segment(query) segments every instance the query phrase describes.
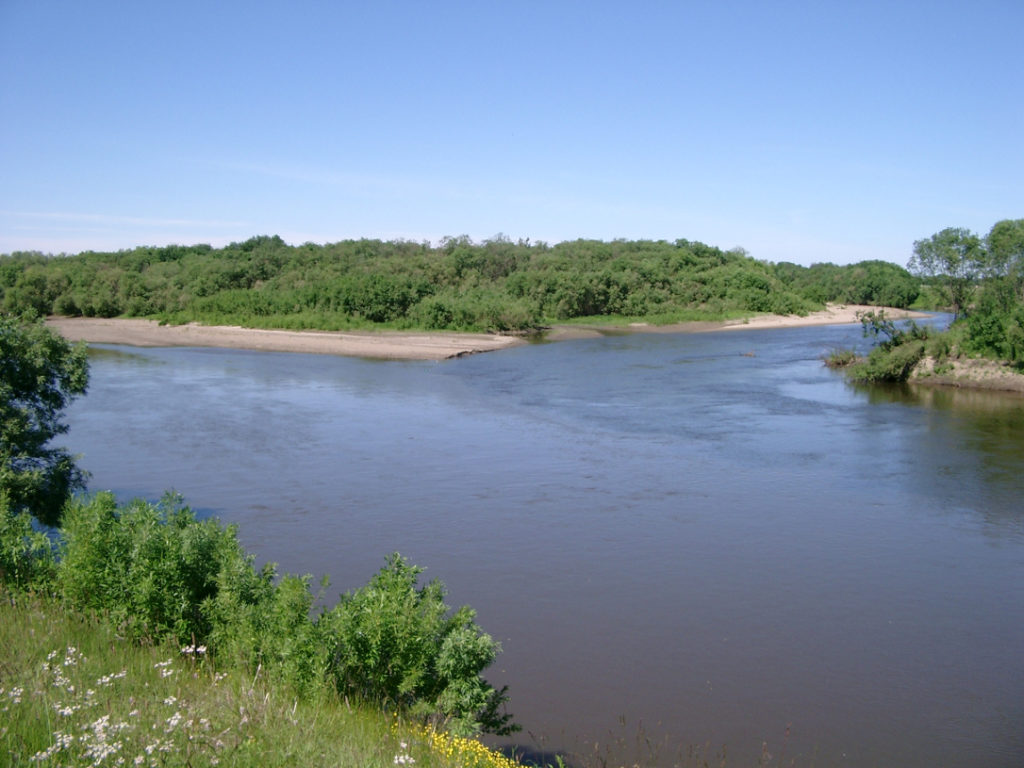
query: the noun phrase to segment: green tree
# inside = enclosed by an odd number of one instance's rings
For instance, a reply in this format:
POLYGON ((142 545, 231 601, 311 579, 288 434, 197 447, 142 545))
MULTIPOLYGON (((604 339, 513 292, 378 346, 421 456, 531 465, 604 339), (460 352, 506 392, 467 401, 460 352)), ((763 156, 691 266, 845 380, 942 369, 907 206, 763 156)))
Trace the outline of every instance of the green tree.
POLYGON ((13 512, 28 511, 47 524, 57 524, 62 508, 71 492, 83 487, 85 476, 65 449, 48 445, 54 437, 67 431, 67 426, 61 422, 62 412, 72 399, 86 391, 88 380, 88 369, 85 345, 73 346, 44 326, 41 320, 20 319, 7 315, 0 315, 0 496, 4 496, 13 512))
POLYGON ((908 265, 909 270, 923 277, 934 279, 937 287, 953 310, 957 318, 966 313, 974 284, 984 274, 986 266, 986 251, 980 238, 965 228, 947 228, 927 239, 915 241, 913 248, 914 253, 908 265))
POLYGON ((1007 219, 995 223, 986 238, 986 245, 989 258, 990 273, 994 276, 1008 278, 1016 293, 1017 300, 1024 302, 1024 219, 1011 220, 1007 219))

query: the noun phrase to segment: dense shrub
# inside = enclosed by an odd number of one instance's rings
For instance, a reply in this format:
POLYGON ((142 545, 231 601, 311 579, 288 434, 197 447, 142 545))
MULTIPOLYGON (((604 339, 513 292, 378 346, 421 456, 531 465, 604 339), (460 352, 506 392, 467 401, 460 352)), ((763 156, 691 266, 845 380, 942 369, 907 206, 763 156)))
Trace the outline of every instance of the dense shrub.
POLYGON ((198 521, 176 496, 169 494, 159 506, 138 500, 119 508, 110 493, 100 493, 90 501, 70 502, 61 532, 63 537, 56 589, 77 608, 107 612, 123 632, 133 638, 173 639, 182 644, 206 640, 212 625, 203 604, 217 594, 219 571, 246 560, 232 528, 225 528, 212 520, 198 521))
POLYGON ((877 347, 870 352, 866 361, 853 367, 850 374, 854 380, 868 383, 889 382, 904 382, 924 355, 925 345, 924 341, 916 340, 891 348, 877 347))
POLYGON ((73 609, 106 615, 124 636, 144 642, 172 641, 183 647, 205 646, 219 664, 238 665, 286 683, 299 694, 309 694, 326 687, 465 733, 488 731, 507 734, 516 728, 502 709, 507 699, 505 689, 496 690, 480 676, 500 651, 499 645, 476 625, 473 611, 466 606, 452 613, 444 603, 444 587, 438 580, 417 588, 419 569, 395 554, 367 586, 344 595, 335 607, 315 618, 309 577, 277 576, 274 564, 255 570, 252 556, 242 550, 234 528, 210 519, 200 520, 172 493, 157 505, 138 500, 119 507, 110 493, 102 493, 89 500, 75 500, 68 505, 55 553, 47 536, 33 530, 28 513, 14 513, 4 497, 0 495, 0 582, 9 590, 38 590, 61 596, 73 609))
MULTIPOLYGON (((833 294, 819 293, 794 264, 792 271, 757 261, 740 249, 728 251, 693 241, 574 240, 553 245, 496 237, 479 244, 461 236, 445 238, 436 246, 403 241, 353 240, 323 245, 288 246, 279 237, 259 237, 217 249, 201 244, 48 258, 40 254, 0 255, 0 288, 5 305, 63 314, 148 316, 175 322, 193 321, 273 327, 317 327, 327 329, 373 325, 459 330, 526 330, 553 321, 595 316, 672 319, 712 314, 752 312, 805 313, 833 294)), ((876 281, 874 266, 869 275, 844 271, 848 283, 866 279, 890 288, 898 282, 890 275, 876 281)))
POLYGON ((500 733, 509 731, 509 718, 498 712, 505 699, 504 690, 496 691, 480 677, 480 673, 493 662, 501 646, 488 635, 482 633, 474 622, 474 612, 466 606, 449 616, 442 584, 436 580, 417 588, 420 570, 395 554, 364 588, 345 594, 335 608, 322 616, 319 625, 330 650, 330 671, 340 691, 444 721, 454 732, 467 733, 481 728, 500 733))
POLYGON ((809 300, 821 303, 830 302, 886 306, 901 308, 909 307, 917 298, 921 289, 921 281, 903 268, 888 262, 872 260, 843 266, 826 263, 804 267, 787 262, 775 265, 775 274, 790 290, 809 300))
POLYGON ((56 567, 56 562, 51 541, 45 534, 33 528, 31 516, 26 512, 17 512, 12 509, 5 494, 0 492, 0 583, 11 589, 22 590, 47 590, 52 584, 56 567))

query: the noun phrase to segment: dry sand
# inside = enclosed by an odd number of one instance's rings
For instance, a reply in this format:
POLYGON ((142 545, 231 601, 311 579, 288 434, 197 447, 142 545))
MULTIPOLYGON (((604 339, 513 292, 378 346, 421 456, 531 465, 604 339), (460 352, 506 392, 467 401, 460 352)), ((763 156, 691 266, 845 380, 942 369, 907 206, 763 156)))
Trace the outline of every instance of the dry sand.
MULTIPOLYGON (((197 346, 327 354, 384 359, 411 359, 438 360, 506 348, 524 343, 522 338, 509 335, 438 332, 340 332, 249 329, 235 326, 167 325, 144 319, 50 317, 47 323, 68 340, 139 346, 197 346)), ((555 326, 546 337, 551 340, 596 336, 611 332, 695 332, 720 330, 769 328, 858 322, 856 312, 878 308, 853 305, 830 305, 826 310, 812 313, 804 317, 769 315, 734 321, 716 322, 696 322, 659 326, 637 323, 626 326, 555 326)), ((890 309, 886 312, 892 317, 924 316, 918 313, 890 309)))
POLYGON ((928 317, 925 313, 866 305, 849 305, 829 304, 825 310, 810 313, 806 316, 788 315, 761 315, 739 320, 685 322, 666 325, 652 325, 645 323, 632 323, 627 326, 574 325, 556 326, 546 337, 551 340, 560 340, 572 338, 596 337, 608 333, 620 333, 624 331, 655 333, 704 332, 728 330, 776 328, 859 323, 858 312, 884 309, 887 316, 894 319, 928 317))
POLYGON ((470 354, 501 349, 524 343, 521 338, 504 335, 458 333, 346 332, 267 330, 227 326, 207 326, 192 324, 178 326, 162 325, 153 320, 116 318, 111 319, 52 317, 46 323, 66 338, 72 341, 158 347, 178 346, 227 348, 340 355, 382 359, 439 360, 470 354))
MULTIPOLYGON (((227 326, 204 326, 200 325, 162 326, 152 320, 50 317, 46 322, 68 340, 137 346, 196 346, 341 355, 380 359, 439 360, 507 348, 525 343, 521 337, 507 335, 437 332, 341 332, 266 330, 227 326)), ((555 326, 545 336, 551 340, 593 337, 614 333, 665 333, 721 331, 854 323, 859 321, 856 313, 880 308, 860 305, 829 305, 827 309, 803 317, 768 315, 733 321, 715 322, 693 322, 659 326, 637 323, 626 326, 555 326)), ((1024 393, 1024 376, 1001 364, 990 361, 963 360, 954 362, 952 370, 936 375, 927 359, 921 364, 911 380, 915 383, 976 389, 993 389, 1024 393)), ((892 318, 927 317, 922 313, 886 308, 886 314, 892 318)))

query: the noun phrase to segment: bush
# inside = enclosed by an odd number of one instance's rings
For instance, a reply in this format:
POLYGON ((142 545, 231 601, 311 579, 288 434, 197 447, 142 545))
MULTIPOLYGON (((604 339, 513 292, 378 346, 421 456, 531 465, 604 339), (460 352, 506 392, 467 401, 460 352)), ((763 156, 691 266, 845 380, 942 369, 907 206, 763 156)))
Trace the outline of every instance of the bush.
POLYGON ((269 677, 284 680, 302 694, 310 694, 326 685, 326 647, 320 640, 319 631, 310 618, 314 597, 309 588, 310 577, 284 576, 275 585, 276 569, 272 563, 256 572, 250 556, 223 564, 218 577, 217 594, 203 606, 211 625, 209 640, 220 660, 242 665, 250 670, 263 669, 269 677))
POLYGON ((825 357, 824 361, 826 366, 830 368, 843 368, 851 365, 856 362, 856 354, 854 350, 849 348, 843 349, 835 349, 825 357))
POLYGON ((78 500, 68 504, 56 557, 47 536, 33 531, 28 513, 16 513, 0 494, 0 585, 17 590, 43 590, 61 596, 72 609, 106 616, 123 636, 146 643, 173 642, 182 647, 204 646, 221 663, 248 668, 285 683, 302 696, 331 688, 467 735, 483 730, 504 735, 518 729, 502 710, 507 700, 506 689, 495 690, 480 675, 494 660, 501 646, 475 624, 475 613, 466 606, 449 615, 443 585, 436 580, 419 589, 416 583, 421 570, 395 554, 367 586, 344 595, 336 607, 314 620, 310 577, 278 576, 272 563, 256 571, 252 556, 241 550, 234 527, 211 520, 197 520, 176 494, 168 494, 159 505, 137 500, 118 508, 111 493, 102 493, 90 500, 78 500))
POLYGON ((168 494, 159 506, 138 500, 118 509, 111 493, 100 493, 89 502, 73 502, 67 507, 58 577, 58 589, 70 603, 80 609, 106 612, 129 638, 158 640, 173 639, 184 645, 207 640, 211 627, 203 603, 216 595, 220 570, 246 560, 232 528, 224 528, 214 520, 198 521, 176 495, 168 494))
POLYGON ((873 349, 864 363, 854 366, 851 372, 853 379, 866 383, 889 382, 903 382, 907 380, 914 367, 924 355, 925 343, 920 339, 889 348, 880 346, 873 349))
POLYGON ((56 564, 50 539, 43 533, 33 529, 29 513, 12 511, 5 495, 0 492, 0 583, 9 589, 41 591, 49 589, 52 584, 56 564))
POLYGON ((498 733, 511 733, 510 716, 498 713, 506 698, 504 689, 497 691, 479 676, 494 660, 501 646, 475 624, 473 611, 465 606, 448 617, 443 585, 435 580, 418 589, 417 581, 422 569, 412 566, 395 553, 365 587, 344 595, 338 605, 317 622, 330 649, 330 670, 339 691, 426 717, 444 721, 453 731, 464 734, 482 730, 498 733))

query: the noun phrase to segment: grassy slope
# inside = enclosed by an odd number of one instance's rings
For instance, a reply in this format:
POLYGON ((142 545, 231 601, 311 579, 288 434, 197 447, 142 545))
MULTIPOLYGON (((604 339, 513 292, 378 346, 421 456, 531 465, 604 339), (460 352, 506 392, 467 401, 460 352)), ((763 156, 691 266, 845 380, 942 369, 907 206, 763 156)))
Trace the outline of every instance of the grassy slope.
POLYGON ((220 673, 199 654, 187 654, 168 646, 139 647, 123 642, 105 622, 66 612, 57 602, 31 597, 0 594, 0 764, 18 765, 273 766, 348 766, 369 768, 413 764, 427 768, 471 767, 514 768, 517 764, 469 740, 456 739, 396 721, 384 713, 325 696, 313 701, 296 701, 285 689, 267 683, 258 672, 253 677, 236 670, 220 673), (50 750, 51 759, 39 761, 50 750))

